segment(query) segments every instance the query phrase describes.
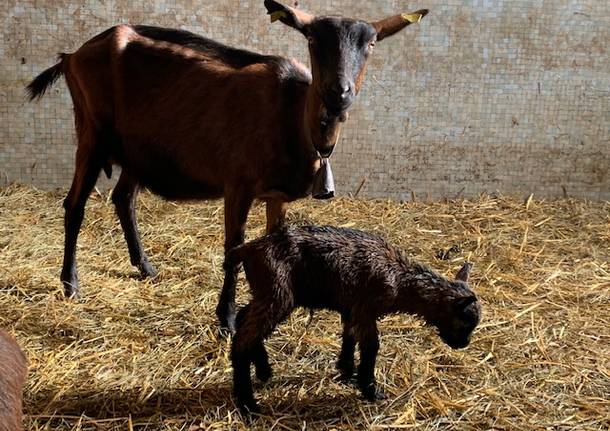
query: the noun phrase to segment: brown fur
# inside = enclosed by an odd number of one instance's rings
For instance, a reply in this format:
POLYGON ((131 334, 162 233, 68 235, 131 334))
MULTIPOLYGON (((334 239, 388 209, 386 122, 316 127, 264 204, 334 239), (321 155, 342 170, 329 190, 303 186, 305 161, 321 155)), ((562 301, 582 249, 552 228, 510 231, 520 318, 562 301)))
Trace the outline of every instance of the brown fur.
POLYGON ((0 330, 0 431, 18 431, 22 430, 22 394, 27 372, 27 366, 26 359, 24 354, 13 337, 0 330))
MULTIPOLYGON (((63 73, 73 100, 78 141, 74 179, 65 202, 65 249, 61 278, 67 296, 77 295, 76 242, 84 214, 85 203, 101 170, 111 173, 113 164, 120 165, 122 172, 112 198, 124 232, 132 263, 145 276, 157 275, 141 245, 135 215, 135 200, 141 186, 172 200, 225 198, 225 251, 243 242, 247 215, 253 200, 267 201, 267 231, 282 223, 287 203, 309 195, 321 155, 329 155, 337 142, 341 125, 360 87, 377 27, 365 22, 335 17, 315 17, 271 0, 264 0, 268 12, 282 12, 282 22, 296 28, 317 43, 312 51, 313 78, 304 66, 281 57, 267 56, 233 48, 184 31, 144 26, 118 25, 94 37, 74 53, 62 55, 59 63, 38 76, 27 88, 32 99, 40 97, 63 73), (320 65, 316 59, 321 51, 326 52, 324 64, 320 65)), ((227 268, 217 313, 222 325, 234 329, 234 302, 237 268, 227 268)))
POLYGON ((360 346, 361 359, 358 371, 358 383, 364 397, 371 400, 381 397, 383 392, 375 384, 374 373, 375 360, 379 345, 376 320, 389 313, 409 313, 418 315, 438 329, 440 337, 453 348, 462 348, 468 345, 470 336, 480 319, 480 306, 475 295, 466 284, 471 264, 466 264, 460 271, 455 281, 451 281, 429 269, 405 257, 402 251, 390 245, 380 237, 351 229, 307 226, 299 227, 281 227, 272 234, 239 247, 228 253, 227 260, 233 264, 243 263, 253 300, 238 314, 237 330, 232 347, 232 358, 234 370, 234 391, 240 408, 250 411, 259 410, 252 393, 249 368, 251 362, 255 363, 257 376, 265 381, 272 375, 262 340, 270 335, 276 325, 289 316, 294 308, 327 309, 341 313, 343 321, 343 344, 337 365, 344 379, 351 379, 354 366, 354 350, 357 342, 360 346))

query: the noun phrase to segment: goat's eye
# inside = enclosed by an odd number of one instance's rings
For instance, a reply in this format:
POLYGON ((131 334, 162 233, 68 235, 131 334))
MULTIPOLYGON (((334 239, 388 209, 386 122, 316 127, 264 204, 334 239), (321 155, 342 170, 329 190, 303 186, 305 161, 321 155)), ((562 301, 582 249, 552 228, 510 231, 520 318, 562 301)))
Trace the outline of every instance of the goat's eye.
POLYGON ((369 44, 369 49, 373 49, 375 47, 376 43, 375 41, 371 41, 369 44))

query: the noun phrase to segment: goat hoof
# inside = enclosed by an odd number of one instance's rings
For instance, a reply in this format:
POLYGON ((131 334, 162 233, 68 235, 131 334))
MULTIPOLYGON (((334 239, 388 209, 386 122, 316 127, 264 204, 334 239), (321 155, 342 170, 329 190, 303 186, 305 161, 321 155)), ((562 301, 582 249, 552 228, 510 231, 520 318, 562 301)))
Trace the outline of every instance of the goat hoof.
POLYGON ((339 372, 339 380, 347 384, 353 382, 354 372, 354 366, 353 362, 350 364, 338 361, 336 367, 339 372))
POLYGON ((250 400, 243 401, 239 401, 238 403, 238 407, 243 416, 248 416, 252 414, 260 414, 261 410, 257 403, 254 399, 250 399, 250 400))
POLYGON ((235 313, 222 313, 217 310, 217 316, 220 326, 220 330, 223 335, 234 335, 236 332, 236 318, 235 313))
POLYGON ((149 278, 153 279, 157 277, 158 273, 156 269, 153 265, 146 261, 147 262, 141 262, 143 263, 137 265, 138 268, 143 279, 144 278, 149 278))
POLYGON ((220 327, 220 331, 221 335, 226 336, 230 336, 235 335, 236 331, 235 320, 219 318, 220 327))
POLYGON ((350 386, 352 385, 356 385, 357 383, 356 379, 354 378, 353 373, 348 373, 340 372, 338 379, 342 384, 350 386))
POLYGON ((373 402, 375 401, 382 400, 386 399, 386 396, 383 390, 376 385, 377 384, 372 383, 365 387, 361 387, 362 395, 365 400, 373 402))
POLYGON ((79 286, 78 281, 75 277, 71 280, 66 280, 62 279, 63 287, 64 285, 64 290, 65 298, 68 299, 75 299, 79 297, 79 286))
POLYGON ((228 315, 224 322, 221 322, 221 327, 227 330, 233 336, 236 332, 236 319, 235 314, 228 315))

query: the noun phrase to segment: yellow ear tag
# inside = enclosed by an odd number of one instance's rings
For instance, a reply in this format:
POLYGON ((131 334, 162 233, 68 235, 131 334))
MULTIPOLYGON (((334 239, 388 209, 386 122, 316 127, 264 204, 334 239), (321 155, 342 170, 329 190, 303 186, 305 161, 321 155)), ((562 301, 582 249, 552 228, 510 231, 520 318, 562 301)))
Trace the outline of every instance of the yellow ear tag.
POLYGON ((419 23, 424 15, 417 13, 413 13, 411 14, 402 14, 401 16, 404 21, 410 23, 419 23))
POLYGON ((286 12, 282 11, 277 11, 270 14, 271 21, 272 23, 280 19, 281 18, 286 18, 287 16, 286 12))

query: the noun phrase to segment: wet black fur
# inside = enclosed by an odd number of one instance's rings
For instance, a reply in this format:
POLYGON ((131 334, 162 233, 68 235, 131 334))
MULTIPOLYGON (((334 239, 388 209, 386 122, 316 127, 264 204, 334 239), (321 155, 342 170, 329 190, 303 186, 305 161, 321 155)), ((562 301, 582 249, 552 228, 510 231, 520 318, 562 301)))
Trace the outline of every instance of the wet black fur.
POLYGON ((232 347, 232 359, 234 370, 234 391, 239 407, 246 411, 258 411, 250 380, 250 364, 255 363, 257 376, 264 381, 272 375, 263 342, 271 333, 277 324, 289 316, 294 308, 327 309, 341 313, 343 324, 343 343, 337 366, 344 380, 351 378, 354 368, 354 350, 358 342, 361 355, 357 381, 364 398, 371 400, 383 397, 375 382, 374 367, 379 344, 376 321, 379 317, 392 313, 412 313, 420 316, 428 323, 438 328, 440 337, 454 349, 468 346, 470 336, 480 320, 480 306, 476 297, 467 284, 468 263, 460 272, 457 280, 451 281, 430 269, 407 258, 401 251, 378 236, 356 230, 331 227, 297 226, 284 226, 273 233, 232 250, 226 255, 230 265, 243 264, 253 299, 238 315, 237 330, 232 347))

